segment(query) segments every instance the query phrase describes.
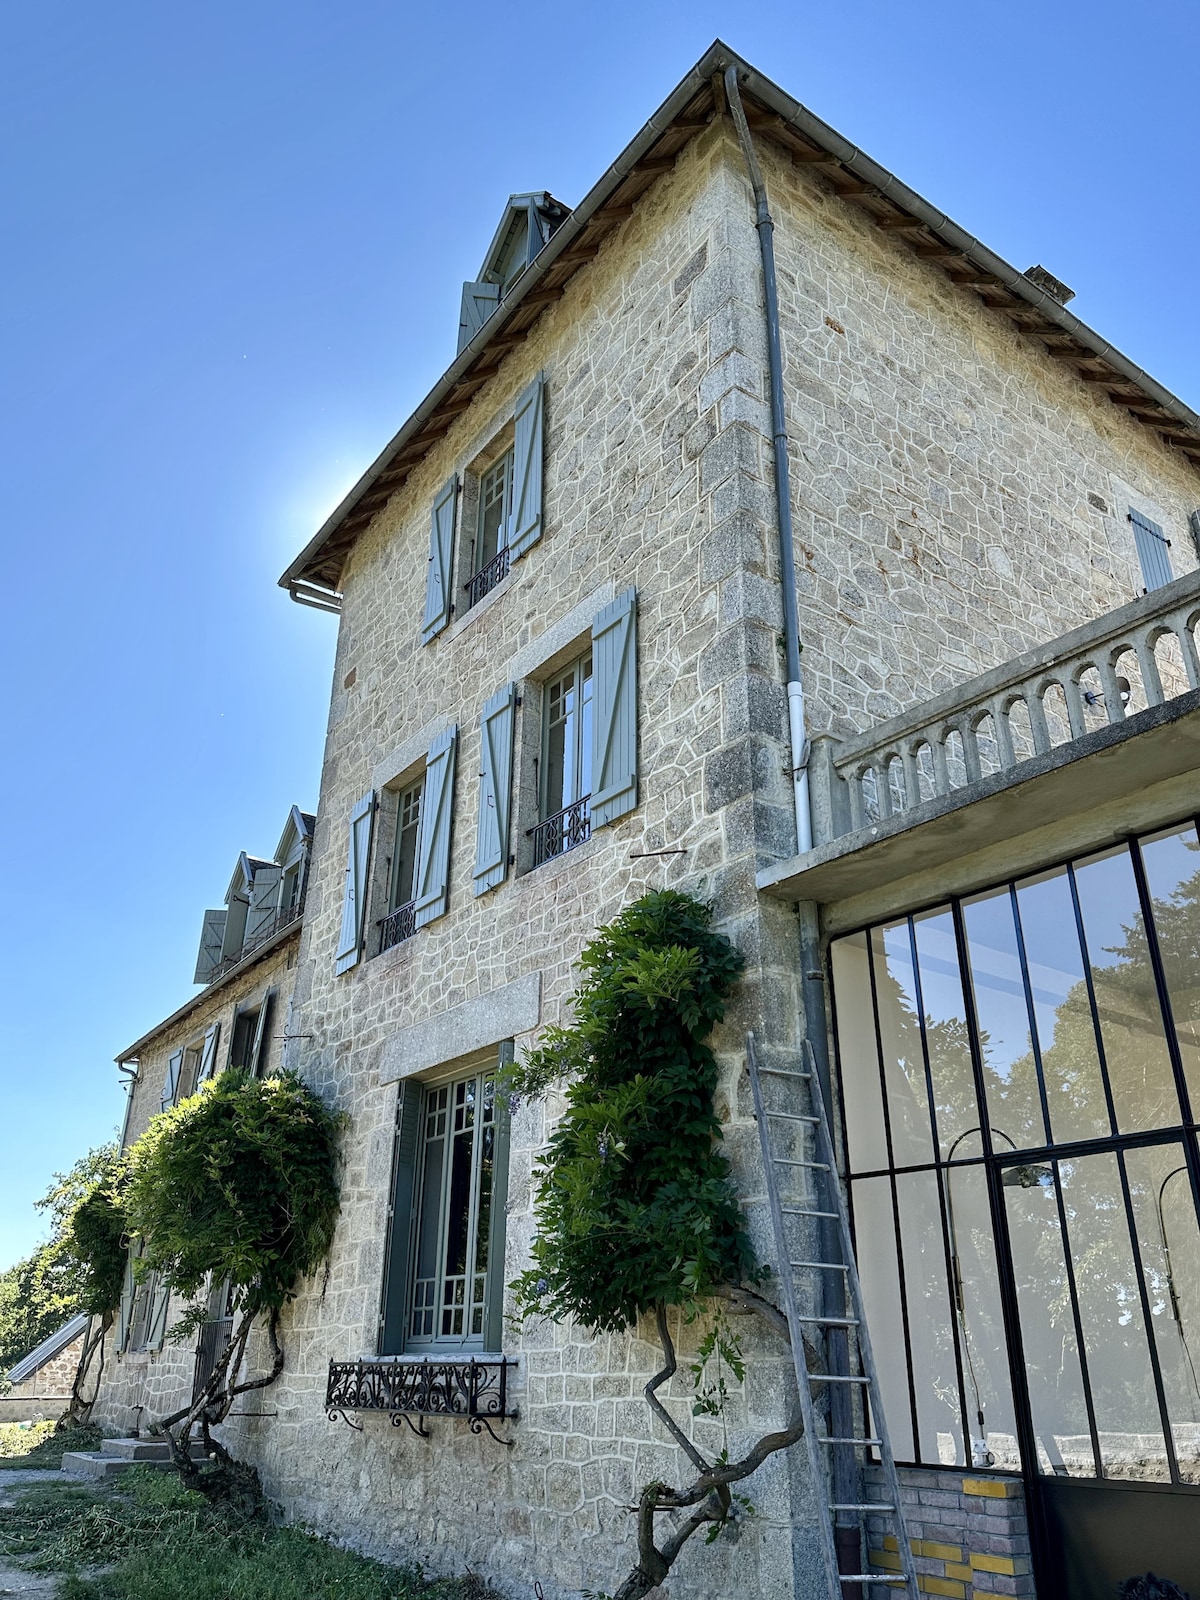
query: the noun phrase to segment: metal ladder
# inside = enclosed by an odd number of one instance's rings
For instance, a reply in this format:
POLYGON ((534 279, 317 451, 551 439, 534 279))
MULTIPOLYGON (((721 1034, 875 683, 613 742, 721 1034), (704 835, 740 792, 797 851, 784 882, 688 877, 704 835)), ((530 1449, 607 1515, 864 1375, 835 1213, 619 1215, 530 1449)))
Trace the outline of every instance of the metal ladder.
MULTIPOLYGON (((760 1067, 753 1032, 747 1034, 747 1061, 778 1259, 778 1277, 789 1330, 801 1412, 818 1507, 819 1535, 830 1600, 865 1590, 869 1584, 890 1585, 913 1600, 920 1600, 917 1575, 904 1518, 899 1480, 889 1440, 852 1244, 847 1209, 838 1179, 832 1136, 811 1043, 804 1040, 804 1070, 760 1067), (891 1522, 902 1570, 898 1573, 840 1572, 833 1518, 851 1512, 860 1524, 868 1512, 891 1522), (886 1503, 836 1499, 833 1451, 838 1446, 859 1450, 876 1448, 885 1473, 886 1503), (785 1226, 786 1215, 817 1222, 817 1232, 837 1236, 841 1260, 795 1259, 785 1226), (830 1366, 845 1365, 846 1371, 810 1372, 803 1333, 817 1329, 827 1347, 840 1336, 847 1353, 852 1330, 860 1371, 853 1374, 850 1361, 825 1363, 830 1366), (762 1089, 764 1076, 807 1086, 809 1113, 768 1109, 762 1089), (811 1171, 813 1199, 802 1205, 783 1204, 780 1193, 780 1172, 811 1171), (784 1155, 776 1149, 779 1124, 813 1132, 811 1145, 784 1155), (810 1273, 817 1279, 816 1314, 801 1314, 797 1289, 797 1273, 810 1273), (813 1385, 829 1385, 829 1428, 819 1433, 813 1385), (833 1275, 845 1288, 839 1295, 841 1315, 825 1314, 825 1275, 833 1275), (844 1386, 841 1395, 835 1395, 834 1385, 844 1386)), ((833 1253, 827 1248, 811 1252, 816 1257, 833 1253)))

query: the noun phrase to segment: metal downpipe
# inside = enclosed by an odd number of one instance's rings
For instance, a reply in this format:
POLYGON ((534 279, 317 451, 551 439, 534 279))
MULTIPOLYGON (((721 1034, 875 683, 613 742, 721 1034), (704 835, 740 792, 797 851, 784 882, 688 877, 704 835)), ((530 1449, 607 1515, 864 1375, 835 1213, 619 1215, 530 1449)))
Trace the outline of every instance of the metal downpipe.
POLYGON ((725 92, 753 189, 762 263, 768 351, 769 383, 787 679, 790 754, 798 855, 812 849, 812 830, 808 775, 809 752, 800 664, 800 645, 793 542, 793 531, 777 285, 773 243, 773 224, 762 176, 738 88, 736 65, 729 65, 724 76, 725 92))

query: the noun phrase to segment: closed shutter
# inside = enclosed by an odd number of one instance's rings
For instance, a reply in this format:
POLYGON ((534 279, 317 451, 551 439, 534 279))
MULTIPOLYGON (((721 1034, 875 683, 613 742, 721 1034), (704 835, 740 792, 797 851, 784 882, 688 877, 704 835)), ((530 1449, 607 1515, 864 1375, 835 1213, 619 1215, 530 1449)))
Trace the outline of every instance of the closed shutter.
POLYGON ((419 1153, 424 1096, 422 1085, 411 1078, 399 1084, 391 1198, 385 1259, 385 1272, 380 1321, 379 1355, 395 1355, 404 1351, 414 1209, 416 1171, 419 1153))
POLYGON ((354 966, 360 958, 365 920, 370 846, 375 804, 374 791, 364 795, 355 805, 350 816, 348 859, 344 888, 342 923, 336 957, 335 970, 338 975, 354 966))
POLYGON ((428 564, 425 608, 422 627, 422 643, 428 643, 449 623, 451 612, 451 596, 452 560, 458 479, 456 474, 443 488, 434 501, 431 518, 430 554, 428 564))
POLYGON ((457 351, 461 352, 497 308, 500 297, 500 288, 498 284, 483 282, 467 283, 463 286, 457 351))
POLYGON ((127 1258, 118 1310, 116 1347, 119 1353, 125 1351, 129 1338, 132 1310, 136 1289, 133 1268, 133 1254, 131 1249, 127 1258))
POLYGON ((1128 515, 1133 528, 1145 584, 1147 590, 1162 586, 1173 581, 1173 574, 1168 554, 1169 542, 1160 526, 1131 508, 1128 515))
POLYGON ((448 883, 457 734, 456 724, 437 737, 429 749, 422 802, 416 878, 414 889, 414 922, 418 929, 446 912, 448 900, 448 883))
POLYGON ((145 1347, 154 1350, 160 1350, 164 1342, 170 1297, 170 1285, 156 1274, 153 1280, 145 1347))
POLYGON ((593 791, 589 810, 592 828, 607 825, 634 808, 637 803, 637 720, 636 591, 632 588, 617 598, 596 617, 592 627, 593 655, 593 746, 592 759, 593 791))
POLYGON ((1192 538, 1196 549, 1197 555, 1200 555, 1200 509, 1195 509, 1189 515, 1189 525, 1192 538))
MULTIPOLYGON (((503 1348, 503 1301, 506 1282, 505 1256, 510 1136, 510 1114, 507 1094, 498 1093, 496 1097, 491 1201, 489 1211, 489 1234, 483 1334, 485 1352, 499 1354, 503 1348)), ((508 1039, 499 1045, 498 1066, 501 1072, 514 1060, 514 1042, 508 1039)))
POLYGON ((502 882, 508 871, 514 717, 517 685, 510 683, 485 703, 481 721, 481 751, 476 864, 474 874, 475 894, 480 895, 502 882))
POLYGON ((247 1069, 255 1078, 263 1076, 269 1050, 268 1045, 269 1038, 268 1027, 275 991, 269 991, 264 997, 257 1017, 253 1039, 247 1063, 247 1069))
POLYGON ((277 865, 262 865, 255 870, 250 892, 250 901, 245 930, 244 943, 249 946, 263 939, 273 931, 279 908, 279 890, 283 869, 277 865))
POLYGON ((169 1060, 161 1096, 161 1110, 166 1111, 177 1103, 184 1052, 181 1048, 172 1054, 169 1060))
POLYGON ((198 984, 208 983, 213 970, 220 961, 227 913, 225 907, 215 910, 207 910, 203 913, 202 932, 193 981, 198 984))
POLYGON ((214 1021, 205 1033, 197 1079, 197 1086, 215 1076, 221 1024, 214 1021))
POLYGON ((508 543, 512 558, 519 558, 540 538, 542 529, 543 489, 544 383, 541 374, 518 397, 515 413, 514 479, 508 543))

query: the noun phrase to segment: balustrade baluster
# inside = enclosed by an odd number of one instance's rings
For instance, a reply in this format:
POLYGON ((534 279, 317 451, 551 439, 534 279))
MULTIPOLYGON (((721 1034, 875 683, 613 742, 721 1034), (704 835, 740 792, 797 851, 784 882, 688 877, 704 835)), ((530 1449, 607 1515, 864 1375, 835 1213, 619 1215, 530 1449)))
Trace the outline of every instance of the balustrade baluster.
POLYGON ((1009 717, 1010 704, 1006 703, 1005 697, 999 695, 990 702, 993 726, 1000 769, 1006 771, 1012 768, 1016 763, 1009 717))
POLYGON ((1134 646, 1142 673, 1143 684, 1148 706, 1160 705, 1164 703, 1165 697, 1153 649, 1150 644, 1147 631, 1140 631, 1136 638, 1134 646))
POLYGON ((1179 643, 1188 679, 1189 689, 1200 688, 1200 657, 1189 623, 1189 611, 1175 612, 1168 620, 1179 643))
MULTIPOLYGON (((1073 739, 1083 737, 1088 730, 1087 726, 1086 707, 1076 672, 1067 671, 1058 681, 1065 697, 1070 734, 1073 739)), ((1081 665, 1076 671, 1081 672, 1092 663, 1088 662, 1081 665)))

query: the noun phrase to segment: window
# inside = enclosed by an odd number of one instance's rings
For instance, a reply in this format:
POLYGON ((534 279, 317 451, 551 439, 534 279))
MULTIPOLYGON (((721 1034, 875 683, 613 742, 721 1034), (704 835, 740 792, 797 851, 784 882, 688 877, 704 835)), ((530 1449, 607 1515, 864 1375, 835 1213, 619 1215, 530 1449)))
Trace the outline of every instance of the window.
POLYGON ((534 866, 583 842, 590 836, 589 802, 592 788, 593 699, 592 692, 592 659, 590 651, 547 685, 544 700, 538 824, 534 831, 534 866))
POLYGON ((398 799, 387 916, 381 921, 380 952, 409 937, 415 930, 415 895, 418 858, 421 808, 424 789, 424 774, 421 779, 403 790, 398 799))
POLYGON ((1170 583, 1174 577, 1169 556, 1170 541, 1165 535, 1161 526, 1131 507, 1128 513, 1128 519, 1133 528, 1146 591, 1170 583))
POLYGON ((475 530, 471 548, 470 575, 465 582, 466 610, 474 606, 508 574, 510 557, 508 532, 511 519, 514 455, 511 447, 480 476, 475 530))
POLYGON ((152 1272, 138 1282, 134 1265, 143 1253, 143 1245, 139 1242, 128 1253, 118 1316, 117 1347, 122 1353, 161 1348, 164 1339, 170 1295, 170 1287, 152 1272))

